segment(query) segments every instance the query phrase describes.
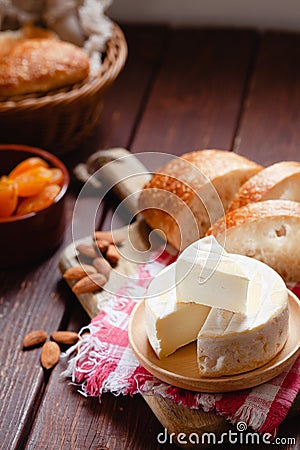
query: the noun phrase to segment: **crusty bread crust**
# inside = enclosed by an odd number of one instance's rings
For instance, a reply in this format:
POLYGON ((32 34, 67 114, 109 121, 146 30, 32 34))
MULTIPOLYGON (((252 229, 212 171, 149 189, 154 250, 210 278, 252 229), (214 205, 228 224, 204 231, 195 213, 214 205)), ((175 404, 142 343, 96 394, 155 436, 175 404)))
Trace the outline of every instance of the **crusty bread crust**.
POLYGON ((139 210, 143 210, 144 218, 152 228, 161 230, 172 245, 179 250, 203 236, 212 223, 222 216, 229 203, 237 191, 244 182, 263 168, 259 165, 235 153, 221 150, 202 150, 185 154, 172 160, 159 170, 145 186, 139 197, 139 210))
POLYGON ((5 97, 36 92, 45 92, 63 87, 83 80, 89 75, 89 57, 78 47, 69 43, 53 39, 53 34, 41 31, 32 31, 32 29, 25 30, 23 33, 8 34, 0 38, 0 96, 5 97))
POLYGON ((264 169, 256 174, 243 184, 229 205, 227 211, 228 212, 241 207, 249 203, 257 202, 265 200, 278 199, 283 199, 287 200, 300 201, 300 163, 292 161, 284 161, 272 165, 264 169))
POLYGON ((287 200, 269 200, 255 203, 251 203, 235 210, 228 212, 225 217, 219 220, 208 230, 207 235, 213 234, 217 240, 225 244, 225 248, 228 252, 241 254, 258 259, 272 267, 283 277, 286 282, 296 281, 300 281, 300 254, 298 250, 300 239, 300 203, 287 200))
POLYGON ((12 30, 0 31, 0 62, 5 57, 9 57, 10 52, 17 43, 22 41, 25 39, 41 38, 46 39, 58 39, 58 36, 51 30, 38 27, 34 26, 30 24, 26 24, 21 28, 17 30, 12 30))

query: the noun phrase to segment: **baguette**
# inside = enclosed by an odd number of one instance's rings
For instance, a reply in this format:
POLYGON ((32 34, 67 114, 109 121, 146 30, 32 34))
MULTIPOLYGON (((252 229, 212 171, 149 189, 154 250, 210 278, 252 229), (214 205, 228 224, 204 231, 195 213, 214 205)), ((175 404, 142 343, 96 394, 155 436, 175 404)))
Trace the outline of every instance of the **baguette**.
POLYGON ((235 153, 221 150, 202 150, 185 154, 178 158, 173 159, 160 169, 144 187, 139 197, 139 210, 143 212, 146 221, 152 228, 160 230, 168 241, 178 250, 183 249, 192 242, 204 236, 210 225, 223 215, 233 197, 243 183, 263 168, 261 166, 235 153))
POLYGON ((249 203, 267 200, 279 199, 296 201, 300 201, 300 163, 292 161, 284 161, 272 165, 264 169, 252 177, 247 181, 241 187, 229 205, 227 211, 228 212, 241 207, 249 203))
POLYGON ((255 258, 267 264, 277 271, 283 278, 287 282, 295 282, 300 281, 300 252, 297 250, 300 242, 300 203, 288 200, 270 200, 254 203, 252 203, 227 213, 225 217, 218 220, 210 229, 207 233, 207 235, 213 234, 219 242, 225 242, 225 248, 228 252, 241 254, 255 258))

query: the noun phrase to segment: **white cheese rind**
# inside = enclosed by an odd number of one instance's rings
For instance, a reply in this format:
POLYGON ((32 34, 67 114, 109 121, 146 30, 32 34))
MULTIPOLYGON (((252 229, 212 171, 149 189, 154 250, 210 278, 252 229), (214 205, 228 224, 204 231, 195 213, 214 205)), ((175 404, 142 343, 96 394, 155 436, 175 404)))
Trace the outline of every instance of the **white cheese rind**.
POLYGON ((286 287, 280 276, 272 269, 259 261, 240 255, 230 255, 243 266, 251 280, 249 286, 249 299, 255 306, 252 311, 246 316, 236 313, 232 313, 216 308, 212 309, 198 335, 197 342, 197 354, 199 371, 202 376, 213 377, 237 374, 252 370, 265 364, 273 358, 282 348, 287 338, 289 320, 288 295, 286 287))
POLYGON ((219 307, 234 312, 247 314, 247 296, 249 280, 238 263, 231 258, 224 250, 221 246, 213 247, 214 242, 211 237, 207 237, 191 245, 179 255, 176 265, 176 290, 177 302, 194 302, 213 307, 219 307), (211 248, 207 245, 202 245, 205 240, 211 243, 211 248))
MULTIPOLYGON (((276 356, 283 347, 286 341, 288 332, 288 321, 289 313, 287 305, 282 312, 268 321, 263 325, 250 331, 246 331, 224 336, 218 335, 211 337, 212 336, 199 335, 197 341, 197 352, 199 372, 202 376, 209 377, 216 377, 228 375, 232 375, 246 372, 262 366, 276 356)), ((210 316, 209 320, 213 319, 210 316)))

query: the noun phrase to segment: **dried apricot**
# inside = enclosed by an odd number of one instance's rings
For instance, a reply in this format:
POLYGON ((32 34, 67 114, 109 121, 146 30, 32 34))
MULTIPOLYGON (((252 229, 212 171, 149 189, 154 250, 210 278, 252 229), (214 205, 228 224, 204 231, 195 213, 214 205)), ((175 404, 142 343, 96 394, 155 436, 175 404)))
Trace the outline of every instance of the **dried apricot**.
POLYGON ((18 200, 18 187, 14 180, 10 180, 4 176, 0 178, 0 217, 3 218, 11 216, 16 208, 18 200))
POLYGON ((19 196, 27 197, 35 195, 39 193, 50 181, 52 176, 52 172, 48 169, 43 167, 36 167, 21 173, 14 178, 18 186, 19 196))
POLYGON ((22 200, 19 204, 16 213, 18 215, 29 214, 27 213, 39 211, 46 208, 52 204, 57 196, 61 189, 59 185, 53 184, 52 185, 48 185, 43 188, 37 195, 33 196, 27 198, 22 200))
POLYGON ((48 169, 51 171, 52 175, 51 179, 49 183, 52 184, 56 184, 61 185, 63 184, 63 180, 64 178, 62 170, 58 168, 50 168, 52 169, 48 169))
POLYGON ((19 174, 34 168, 37 167, 42 167, 46 168, 48 167, 48 163, 46 161, 39 157, 31 157, 26 159, 21 162, 9 173, 8 177, 11 179, 15 178, 19 174))

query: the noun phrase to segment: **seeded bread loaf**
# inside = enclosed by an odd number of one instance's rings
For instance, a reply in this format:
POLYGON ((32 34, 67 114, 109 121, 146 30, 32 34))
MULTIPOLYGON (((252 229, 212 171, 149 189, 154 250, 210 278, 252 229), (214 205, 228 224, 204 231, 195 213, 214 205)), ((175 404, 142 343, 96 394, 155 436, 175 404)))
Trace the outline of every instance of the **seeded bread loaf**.
POLYGON ((161 231, 169 242, 178 250, 184 248, 192 242, 202 237, 214 222, 223 215, 230 202, 241 186, 247 180, 261 170, 261 166, 235 153, 221 150, 202 150, 185 154, 178 158, 174 158, 158 171, 145 186, 139 197, 139 210, 143 211, 146 222, 153 228, 161 231))
POLYGON ((210 229, 207 234, 213 234, 219 242, 225 243, 225 248, 228 252, 241 254, 255 258, 265 263, 273 268, 283 277, 286 282, 300 281, 300 253, 298 248, 300 241, 300 203, 288 200, 269 200, 255 203, 251 203, 235 210, 228 212, 224 218, 217 221, 210 229))
POLYGON ((300 201, 300 163, 292 161, 284 161, 272 165, 264 169, 252 177, 242 185, 229 205, 227 212, 228 212, 241 207, 249 203, 267 200, 277 199, 297 201, 300 201))

